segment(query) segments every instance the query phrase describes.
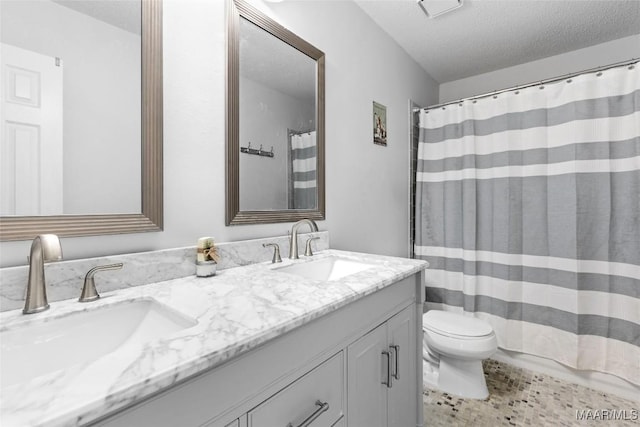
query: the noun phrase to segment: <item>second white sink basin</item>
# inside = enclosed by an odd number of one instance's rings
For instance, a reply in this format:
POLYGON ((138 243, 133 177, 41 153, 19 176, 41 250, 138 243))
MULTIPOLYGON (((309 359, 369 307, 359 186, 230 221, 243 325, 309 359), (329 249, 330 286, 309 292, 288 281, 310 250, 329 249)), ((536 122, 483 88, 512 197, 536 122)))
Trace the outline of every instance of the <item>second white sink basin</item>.
POLYGON ((276 271, 284 272, 301 276, 314 280, 331 281, 335 281, 350 275, 364 271, 374 267, 374 265, 360 262, 350 259, 333 256, 322 258, 279 268, 276 271))
POLYGON ((118 303, 40 320, 0 332, 0 358, 2 365, 0 381, 2 388, 76 365, 93 361, 128 344, 141 344, 157 338, 166 337, 176 332, 197 325, 196 321, 183 315, 152 299, 144 299, 118 303))

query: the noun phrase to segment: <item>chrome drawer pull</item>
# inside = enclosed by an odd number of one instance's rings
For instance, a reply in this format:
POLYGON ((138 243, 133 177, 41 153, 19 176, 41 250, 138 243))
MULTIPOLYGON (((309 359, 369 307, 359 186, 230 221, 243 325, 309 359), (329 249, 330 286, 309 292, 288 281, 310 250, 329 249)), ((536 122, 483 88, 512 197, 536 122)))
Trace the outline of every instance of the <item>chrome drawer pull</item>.
POLYGON ((395 372, 392 376, 397 380, 399 380, 399 356, 400 346, 398 345, 391 345, 390 348, 394 350, 395 366, 395 372))
POLYGON ((392 386, 391 367, 391 357, 390 352, 386 351, 382 351, 382 354, 387 357, 387 366, 386 379, 386 383, 385 381, 381 382, 389 388, 393 387, 392 386))
MULTIPOLYGON (((324 403, 318 400, 314 404, 319 407, 297 427, 308 427, 314 421, 323 413, 329 410, 329 403, 324 401, 324 403)), ((285 427, 293 427, 291 422, 285 427)))

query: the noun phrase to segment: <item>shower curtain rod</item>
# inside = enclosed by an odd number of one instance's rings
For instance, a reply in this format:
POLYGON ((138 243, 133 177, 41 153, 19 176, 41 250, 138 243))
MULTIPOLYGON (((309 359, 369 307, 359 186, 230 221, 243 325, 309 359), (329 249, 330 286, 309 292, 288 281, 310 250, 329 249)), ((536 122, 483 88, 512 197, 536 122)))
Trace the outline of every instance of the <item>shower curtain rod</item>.
MULTIPOLYGON (((610 69, 635 64, 639 62, 640 58, 633 58, 633 59, 593 68, 567 74, 543 80, 493 91, 474 96, 459 99, 422 108, 422 110, 427 111, 433 109, 455 104, 465 101, 485 98, 502 93, 544 84, 556 82, 566 79, 589 73, 607 70, 610 69)), ((420 109, 416 109, 415 111, 420 111, 420 109)))

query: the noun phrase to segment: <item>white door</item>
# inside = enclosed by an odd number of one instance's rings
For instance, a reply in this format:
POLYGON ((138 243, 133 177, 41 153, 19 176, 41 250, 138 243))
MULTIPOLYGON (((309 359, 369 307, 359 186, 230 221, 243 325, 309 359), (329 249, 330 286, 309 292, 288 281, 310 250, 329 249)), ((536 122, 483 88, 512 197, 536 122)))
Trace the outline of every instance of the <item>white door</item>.
POLYGON ((0 207, 0 215, 54 215, 63 213, 63 74, 61 60, 3 43, 0 47, 1 67, 0 75, 1 107, 0 188, 1 192, 0 207))
POLYGON ((383 324, 348 347, 347 364, 348 385, 347 420, 347 426, 357 427, 361 426, 374 427, 382 427, 387 425, 387 386, 381 383, 386 380, 387 368, 387 356, 381 352, 388 351, 387 344, 387 335, 386 324, 383 324))
POLYGON ((416 373, 416 361, 414 311, 414 307, 410 306, 390 319, 387 323, 390 350, 392 354, 392 386, 389 390, 388 397, 388 423, 389 427, 401 427, 415 425, 418 408, 416 396, 417 388, 416 373))

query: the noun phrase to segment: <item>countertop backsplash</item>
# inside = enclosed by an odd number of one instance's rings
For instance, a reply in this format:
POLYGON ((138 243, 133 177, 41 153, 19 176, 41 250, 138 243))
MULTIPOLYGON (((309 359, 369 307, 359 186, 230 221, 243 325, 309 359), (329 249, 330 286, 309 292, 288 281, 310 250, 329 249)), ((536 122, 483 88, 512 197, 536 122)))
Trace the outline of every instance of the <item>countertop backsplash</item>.
MULTIPOLYGON (((122 262, 125 266, 120 270, 102 272, 95 276, 96 286, 99 293, 164 281, 195 275, 196 246, 163 250, 65 261, 44 264, 48 302, 52 302, 79 297, 86 273, 92 268, 97 266, 122 262)), ((289 236, 279 236, 266 238, 233 242, 215 243, 221 259, 216 269, 221 270, 272 260, 273 247, 263 248, 262 243, 278 243, 283 259, 289 255, 289 236)), ((0 269, 0 312, 22 308, 24 304, 29 265, 0 269)), ((329 249, 329 232, 321 231, 310 233, 298 233, 298 245, 300 256, 304 251, 306 240, 311 235, 320 238, 312 243, 313 252, 329 249)))

